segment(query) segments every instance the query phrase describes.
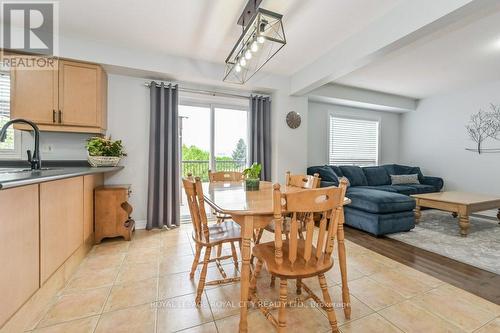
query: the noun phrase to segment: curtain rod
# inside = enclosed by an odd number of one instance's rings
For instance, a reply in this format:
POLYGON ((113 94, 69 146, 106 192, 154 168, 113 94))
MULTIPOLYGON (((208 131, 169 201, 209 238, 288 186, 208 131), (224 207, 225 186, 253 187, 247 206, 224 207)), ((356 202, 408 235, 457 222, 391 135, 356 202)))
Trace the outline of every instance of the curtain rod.
MULTIPOLYGON (((235 98, 248 99, 250 98, 250 96, 231 93, 219 92, 206 90, 187 88, 178 87, 178 90, 182 92, 196 93, 201 94, 213 96, 231 97, 235 98)), ((144 83, 146 87, 150 87, 151 85, 151 81, 148 81, 144 83)), ((263 94, 257 94, 266 97, 271 97, 268 95, 263 94)), ((162 86, 158 83, 157 84, 156 83, 157 87, 158 87, 162 86)), ((166 85, 171 83, 165 83, 166 85)))

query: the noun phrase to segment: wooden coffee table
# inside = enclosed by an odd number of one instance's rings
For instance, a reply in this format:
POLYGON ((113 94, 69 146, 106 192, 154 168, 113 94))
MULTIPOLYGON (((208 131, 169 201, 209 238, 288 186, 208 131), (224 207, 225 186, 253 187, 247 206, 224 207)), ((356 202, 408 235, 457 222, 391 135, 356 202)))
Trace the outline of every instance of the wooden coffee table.
POLYGON ((500 221, 500 197, 464 192, 451 191, 445 192, 411 195, 416 201, 415 216, 417 224, 421 216, 421 207, 433 208, 444 211, 452 212, 454 217, 459 217, 460 234, 463 236, 467 236, 470 225, 469 222, 469 215, 474 212, 482 211, 492 209, 498 209, 497 217, 500 221))

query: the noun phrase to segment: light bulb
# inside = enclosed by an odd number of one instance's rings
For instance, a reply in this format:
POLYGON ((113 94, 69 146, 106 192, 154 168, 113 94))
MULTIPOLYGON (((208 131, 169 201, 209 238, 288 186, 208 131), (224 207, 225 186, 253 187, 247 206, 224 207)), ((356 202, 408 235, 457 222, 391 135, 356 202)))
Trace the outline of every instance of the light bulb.
POLYGON ((251 54, 250 50, 247 50, 244 55, 247 60, 251 59, 252 57, 252 52, 251 54))
POLYGON ((244 57, 242 57, 239 62, 239 63, 243 68, 246 64, 246 61, 244 57))
POLYGON ((265 37, 261 36, 258 36, 257 38, 257 42, 261 44, 263 44, 265 40, 265 37))
POLYGON ((241 66, 238 64, 236 64, 235 69, 236 72, 240 72, 241 70, 241 66))
POLYGON ((258 51, 259 47, 258 48, 258 43, 255 41, 254 41, 251 46, 251 51, 255 53, 256 52, 258 51))

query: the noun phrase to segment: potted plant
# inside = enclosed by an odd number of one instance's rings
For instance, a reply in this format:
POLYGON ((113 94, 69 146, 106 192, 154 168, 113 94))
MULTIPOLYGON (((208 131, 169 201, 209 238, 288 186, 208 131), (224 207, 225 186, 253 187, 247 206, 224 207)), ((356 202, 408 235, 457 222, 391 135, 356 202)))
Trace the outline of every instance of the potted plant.
POLYGON ((262 167, 261 164, 255 163, 253 163, 251 167, 247 168, 243 171, 243 173, 245 177, 245 190, 248 191, 255 191, 259 190, 260 176, 261 171, 262 167))
POLYGON ((101 137, 92 137, 87 140, 86 146, 88 154, 88 161, 93 167, 97 167, 116 166, 119 162, 123 156, 126 156, 121 140, 112 141, 111 138, 101 137))

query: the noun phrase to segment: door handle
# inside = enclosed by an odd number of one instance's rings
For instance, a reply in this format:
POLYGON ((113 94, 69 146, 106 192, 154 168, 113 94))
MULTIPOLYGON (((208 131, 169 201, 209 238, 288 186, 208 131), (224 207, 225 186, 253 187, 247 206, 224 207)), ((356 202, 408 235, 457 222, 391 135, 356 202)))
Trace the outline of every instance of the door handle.
POLYGON ((62 123, 62 112, 60 109, 58 112, 58 122, 61 123, 62 123))
POLYGON ((53 120, 53 123, 56 123, 56 113, 55 109, 51 110, 53 111, 52 115, 53 117, 52 116, 53 120))

